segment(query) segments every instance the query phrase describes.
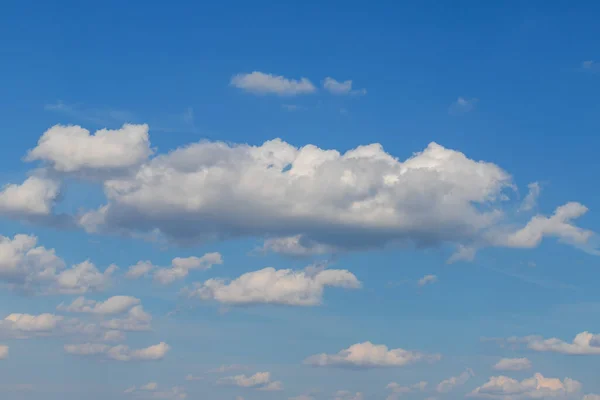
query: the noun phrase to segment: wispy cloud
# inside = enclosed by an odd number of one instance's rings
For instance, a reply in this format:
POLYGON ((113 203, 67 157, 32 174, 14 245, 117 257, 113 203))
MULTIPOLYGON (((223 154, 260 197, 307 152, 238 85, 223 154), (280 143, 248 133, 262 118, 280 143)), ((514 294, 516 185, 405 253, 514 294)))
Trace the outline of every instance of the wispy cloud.
POLYGON ((367 91, 366 89, 353 89, 353 80, 348 80, 340 82, 330 77, 326 77, 323 82, 323 86, 325 90, 332 94, 337 95, 366 95, 367 91))
POLYGON ((58 113, 68 116, 75 119, 100 125, 108 125, 121 124, 136 121, 136 116, 132 113, 125 110, 119 110, 111 108, 88 108, 78 104, 70 104, 66 103, 61 100, 59 100, 54 103, 47 104, 43 107, 47 111, 58 113))
POLYGON ((473 98, 469 99, 463 97, 459 97, 449 108, 449 114, 454 115, 458 115, 467 113, 473 111, 479 101, 477 98, 473 98))

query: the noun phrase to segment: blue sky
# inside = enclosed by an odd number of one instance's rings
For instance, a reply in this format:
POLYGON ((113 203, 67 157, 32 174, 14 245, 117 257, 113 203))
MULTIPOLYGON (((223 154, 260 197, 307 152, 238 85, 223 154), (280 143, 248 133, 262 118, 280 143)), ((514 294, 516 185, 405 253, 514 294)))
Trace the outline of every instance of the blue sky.
POLYGON ((600 340, 597 257, 600 251, 597 177, 600 73, 598 6, 589 2, 504 2, 493 5, 473 1, 370 4, 355 2, 290 3, 229 1, 212 3, 104 2, 96 4, 64 1, 45 4, 6 4, 0 17, 0 111, 4 127, 0 149, 0 340, 0 391, 5 399, 214 399, 369 400, 373 399, 552 398, 595 400, 600 392, 597 370, 600 340))

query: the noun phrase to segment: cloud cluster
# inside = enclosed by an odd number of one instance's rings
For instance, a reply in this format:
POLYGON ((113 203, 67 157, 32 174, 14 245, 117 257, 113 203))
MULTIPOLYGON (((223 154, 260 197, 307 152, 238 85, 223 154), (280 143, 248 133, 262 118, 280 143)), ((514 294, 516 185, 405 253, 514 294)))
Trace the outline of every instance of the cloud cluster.
POLYGON ((65 353, 81 356, 104 356, 109 359, 120 361, 144 361, 161 360, 171 348, 168 344, 162 342, 158 344, 140 349, 131 349, 125 345, 110 346, 105 344, 94 343, 70 344, 64 346, 65 353))
POLYGON ((331 366, 336 367, 365 368, 392 367, 400 367, 419 362, 435 362, 442 357, 438 354, 432 354, 430 355, 414 351, 410 351, 402 349, 389 349, 384 345, 376 345, 369 342, 355 344, 335 354, 326 354, 324 353, 311 356, 304 361, 305 364, 321 367, 331 366))
MULTIPOLYGON (((567 243, 592 249, 594 233, 574 226, 573 221, 588 210, 580 203, 569 203, 557 209, 552 217, 536 216, 523 228, 517 229, 503 205, 515 187, 509 174, 493 163, 469 159, 464 154, 433 143, 403 162, 385 152, 379 143, 361 146, 343 153, 310 145, 298 148, 275 138, 258 146, 202 141, 157 156, 136 167, 132 173, 113 177, 103 182, 108 204, 78 217, 79 224, 90 232, 154 233, 181 244, 236 237, 266 237, 265 249, 296 255, 306 255, 405 244, 432 246, 448 243, 471 249, 485 246, 536 247, 545 236, 554 236, 567 243)), ((149 272, 150 265, 140 265, 132 274, 149 272)))
POLYGON ((250 388, 265 391, 278 391, 283 389, 283 384, 279 381, 272 381, 270 372, 259 372, 251 376, 239 375, 221 378, 217 382, 217 384, 235 386, 245 388, 250 388))
POLYGON ((339 287, 349 289, 361 288, 361 284, 355 276, 347 270, 321 269, 314 270, 308 269, 297 271, 286 269, 277 270, 273 268, 266 268, 257 271, 246 273, 229 282, 219 279, 211 279, 197 285, 187 293, 191 296, 206 300, 213 300, 221 303, 233 305, 254 304, 278 304, 296 306, 313 306, 321 303, 324 289, 326 287, 339 287))
POLYGON ((492 399, 510 400, 525 399, 538 399, 559 398, 578 393, 581 389, 581 384, 578 382, 569 378, 562 380, 555 378, 545 378, 541 373, 536 373, 533 377, 520 381, 504 376, 495 376, 490 378, 488 382, 478 387, 468 394, 469 397, 474 397, 492 399))
POLYGON ((0 236, 0 280, 8 286, 40 294, 56 293, 71 294, 78 294, 93 291, 101 291, 109 285, 113 274, 116 270, 116 266, 110 266, 103 272, 98 271, 95 265, 88 260, 68 268, 63 260, 55 254, 54 250, 37 245, 37 237, 29 235, 16 235, 12 238, 0 236))
POLYGON ((129 267, 126 277, 130 279, 137 279, 141 277, 146 276, 152 273, 155 281, 164 285, 169 284, 177 280, 183 279, 188 275, 190 270, 208 270, 214 265, 219 265, 223 263, 223 259, 220 253, 215 252, 206 254, 201 257, 194 256, 185 258, 178 257, 173 259, 169 268, 162 268, 154 266, 150 261, 141 261, 136 264, 129 267))

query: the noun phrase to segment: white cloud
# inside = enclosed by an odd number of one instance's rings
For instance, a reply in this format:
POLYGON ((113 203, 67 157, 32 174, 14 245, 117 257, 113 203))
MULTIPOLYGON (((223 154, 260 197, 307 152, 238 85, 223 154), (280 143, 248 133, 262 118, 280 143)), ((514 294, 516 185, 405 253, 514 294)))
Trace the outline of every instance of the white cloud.
POLYGON ((587 332, 583 332, 576 335, 573 341, 569 343, 557 338, 553 338, 545 339, 540 336, 529 336, 522 338, 510 338, 506 340, 510 343, 525 343, 529 349, 540 352, 552 352, 570 355, 600 355, 600 334, 594 334, 587 332))
POLYGON ((532 367, 530 359, 524 358, 503 358, 496 363, 493 367, 495 370, 504 371, 518 371, 530 369, 532 367))
POLYGON ((234 145, 217 142, 198 142, 156 157, 143 164, 135 174, 107 180, 104 187, 108 202, 105 206, 79 216, 79 222, 90 232, 153 233, 183 244, 236 237, 267 237, 266 249, 299 255, 407 244, 434 246, 446 243, 470 249, 473 256, 475 248, 489 246, 529 247, 538 245, 544 236, 556 236, 580 247, 592 241, 592 234, 572 225, 570 221, 583 214, 585 208, 577 203, 570 203, 558 209, 558 216, 551 217, 552 223, 540 229, 541 216, 537 216, 523 229, 528 232, 537 227, 539 233, 532 240, 514 224, 515 215, 505 212, 507 191, 515 189, 510 175, 494 164, 470 159, 463 154, 432 143, 423 151, 404 161, 397 160, 376 144, 361 146, 341 154, 334 150, 324 150, 312 145, 297 148, 277 139, 258 146, 234 145))
POLYGON ((79 294, 91 291, 101 291, 110 284, 111 276, 117 267, 111 266, 102 273, 98 271, 94 264, 88 261, 83 262, 67 269, 64 261, 56 255, 55 251, 41 246, 37 246, 37 237, 28 235, 16 235, 12 238, 0 236, 0 279, 10 287, 17 288, 42 294, 53 293, 79 294))
POLYGON ((399 399, 402 395, 418 391, 422 392, 426 390, 428 383, 424 381, 420 382, 406 386, 393 382, 389 384, 385 387, 393 392, 387 397, 387 400, 395 400, 399 399))
POLYGON ((441 358, 440 354, 434 354, 430 355, 414 351, 409 351, 402 349, 389 349, 384 345, 375 345, 370 342, 365 342, 352 345, 336 354, 326 354, 324 353, 311 356, 304 361, 305 364, 321 367, 327 366, 340 367, 374 368, 379 367, 400 367, 418 362, 426 361, 433 362, 441 358))
POLYGON ((367 93, 366 89, 353 90, 353 80, 348 80, 340 82, 328 76, 323 82, 323 87, 329 92, 336 95, 364 95, 367 93))
POLYGON ((7 358, 9 353, 9 347, 5 345, 0 345, 0 360, 3 360, 7 358))
POLYGON ((137 298, 129 296, 113 296, 103 302, 99 302, 92 300, 87 300, 83 297, 79 297, 76 299, 68 306, 61 304, 56 308, 59 310, 68 312, 85 313, 90 313, 103 315, 120 314, 129 310, 134 306, 140 304, 140 300, 137 298))
POLYGON ((440 382, 437 386, 436 389, 438 393, 446 393, 451 391, 457 386, 464 385, 474 374, 471 369, 464 370, 464 372, 457 376, 449 378, 440 382))
POLYGON ((75 265, 71 268, 60 272, 56 277, 56 281, 57 291, 61 293, 72 294, 82 294, 91 291, 100 291, 105 289, 110 283, 112 275, 118 268, 114 265, 109 266, 104 272, 100 272, 91 261, 85 261, 75 265))
POLYGON ((526 399, 537 399, 560 398, 579 392, 582 384, 569 378, 562 380, 555 378, 545 378, 542 374, 536 373, 533 377, 520 381, 504 376, 495 376, 490 378, 489 381, 473 390, 468 396, 473 397, 507 400, 526 399))
POLYGON ((121 361, 144 361, 159 360, 163 358, 170 349, 168 344, 161 342, 159 344, 140 349, 131 349, 125 345, 110 346, 103 344, 86 343, 82 344, 70 344, 63 347, 68 354, 83 356, 94 356, 103 355, 110 359, 121 361))
POLYGON ((188 274, 190 270, 208 270, 214 265, 218 265, 224 263, 220 253, 208 253, 201 257, 197 257, 177 258, 173 259, 171 268, 165 268, 157 269, 154 274, 154 280, 162 284, 168 284, 173 282, 176 280, 185 278, 188 274))
POLYGON ((349 391, 344 390, 340 390, 336 392, 334 396, 334 400, 364 400, 364 396, 363 393, 359 392, 354 393, 349 391))
POLYGON ((259 372, 251 376, 239 375, 221 378, 217 382, 218 384, 236 386, 244 388, 250 388, 267 391, 277 391, 282 390, 282 383, 278 381, 272 381, 270 372, 259 372))
POLYGON ((340 251, 335 246, 325 245, 311 240, 301 235, 296 235, 287 237, 272 238, 265 240, 262 250, 265 252, 273 252, 290 256, 299 256, 301 257, 314 255, 331 254, 340 251))
POLYGON ((124 318, 115 318, 102 322, 102 326, 107 329, 125 331, 143 331, 150 330, 151 326, 152 317, 149 313, 145 312, 141 305, 136 305, 130 309, 124 318))
POLYGON ((600 395, 594 394, 588 394, 584 396, 582 400, 600 400, 600 395))
POLYGON ((146 160, 152 153, 149 143, 148 125, 140 125, 124 124, 121 129, 115 130, 102 129, 92 134, 87 130, 78 126, 70 126, 56 125, 45 132, 39 140, 37 146, 29 151, 26 157, 26 161, 34 161, 38 160, 46 162, 56 171, 66 173, 95 173, 119 172, 140 164, 146 160))
POLYGON ((474 110, 475 107, 479 100, 475 98, 468 99, 463 97, 458 97, 456 101, 450 106, 449 111, 450 114, 455 115, 467 113, 474 110))
POLYGON ((187 394, 184 388, 179 386, 175 386, 167 390, 159 390, 159 385, 155 382, 150 382, 146 384, 139 387, 139 389, 135 386, 130 387, 123 392, 129 394, 136 394, 144 398, 161 399, 168 400, 183 399, 187 399, 187 394))
POLYGON ((219 279, 211 279, 201 284, 197 284, 193 289, 188 291, 190 296, 198 297, 204 300, 212 300, 227 304, 235 305, 263 303, 268 304, 279 304, 297 306, 313 306, 321 303, 325 287, 339 287, 349 289, 361 288, 361 284, 353 274, 346 270, 327 269, 314 271, 307 269, 299 271, 288 269, 275 270, 274 268, 265 268, 261 270, 247 273, 230 282, 219 279))
POLYGON ((187 374, 185 378, 186 381, 201 381, 205 379, 205 377, 203 376, 196 376, 191 374, 187 374))
POLYGON ((4 320, 0 321, 0 329, 7 329, 13 331, 21 332, 25 334, 30 333, 45 332, 49 332, 55 329, 57 326, 64 318, 53 314, 46 313, 37 315, 14 313, 4 318, 4 320))
POLYGON ((190 270, 208 270, 214 265, 219 265, 223 263, 223 259, 220 253, 215 252, 211 253, 207 253, 201 257, 195 257, 195 256, 183 258, 179 257, 173 259, 169 268, 161 268, 154 265, 149 261, 140 261, 136 264, 129 267, 126 277, 130 279, 136 279, 148 275, 152 273, 155 281, 161 284, 166 285, 178 280, 183 279, 188 275, 190 270))
POLYGON ((572 220, 578 218, 587 213, 588 208, 579 203, 574 202, 570 202, 557 208, 552 216, 548 217, 537 215, 530 220, 525 227, 510 234, 503 236, 497 238, 498 244, 516 248, 533 248, 538 246, 544 237, 549 236, 557 237, 561 241, 581 248, 595 254, 600 254, 598 250, 590 247, 590 240, 595 236, 594 232, 573 225, 572 220))
POLYGON ((255 71, 254 72, 235 75, 231 80, 230 84, 235 87, 256 94, 274 94, 282 96, 291 96, 314 93, 316 89, 314 85, 308 79, 303 77, 299 80, 289 79, 281 76, 255 71))
POLYGON ((11 216, 28 217, 32 217, 47 216, 51 214, 54 204, 59 196, 60 192, 60 184, 56 181, 35 176, 31 176, 24 181, 21 185, 13 184, 8 184, 0 189, 0 214, 11 216))
POLYGON ((150 261, 139 261, 137 264, 130 266, 127 273, 126 272, 126 277, 130 279, 137 279, 147 275, 156 268, 150 261))
POLYGON ((432 284, 438 281, 438 279, 436 275, 434 275, 428 274, 430 275, 426 275, 420 279, 419 280, 417 285, 421 287, 430 284, 432 284))
POLYGON ((527 195, 524 199, 519 209, 521 211, 528 211, 534 209, 537 204, 537 200, 539 196, 541 191, 541 185, 537 182, 533 182, 528 185, 528 190, 529 190, 527 195))

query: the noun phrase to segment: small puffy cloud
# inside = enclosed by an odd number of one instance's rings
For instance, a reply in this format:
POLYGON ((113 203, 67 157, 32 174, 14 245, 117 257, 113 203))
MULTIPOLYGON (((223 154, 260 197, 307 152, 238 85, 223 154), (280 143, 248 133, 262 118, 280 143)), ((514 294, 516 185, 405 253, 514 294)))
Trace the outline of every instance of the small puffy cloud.
POLYGON ((496 363, 493 367, 495 370, 502 371, 520 371, 529 369, 532 367, 530 359, 524 358, 503 358, 496 363))
POLYGON ((438 281, 438 279, 436 275, 434 275, 428 274, 430 275, 425 275, 425 276, 418 280, 418 286, 422 287, 429 284, 432 284, 438 281))
POLYGON ((57 181, 34 176, 27 178, 21 185, 13 184, 8 184, 0 189, 0 215, 5 215, 25 218, 30 217, 34 217, 47 216, 51 214, 54 205, 60 194, 60 185, 57 181))
POLYGON ((540 336, 529 336, 521 338, 511 338, 507 339, 507 343, 524 343, 531 350, 539 352, 549 352, 560 353, 570 355, 600 355, 600 334, 593 334, 586 331, 581 333, 577 334, 571 343, 562 340, 557 338, 553 338, 545 339, 540 336))
POLYGON ((103 341, 110 342, 121 342, 125 340, 126 336, 123 332, 116 330, 107 330, 103 335, 103 341))
POLYGON ((161 342, 159 344, 140 349, 131 349, 125 345, 110 346, 105 344, 86 343, 82 344, 69 344, 64 346, 65 351, 69 354, 81 356, 97 356, 102 355, 110 359, 120 361, 149 361, 162 359, 171 348, 168 344, 161 342))
POLYGON ((475 107, 479 100, 475 98, 468 99, 463 97, 458 97, 456 101, 450 106, 449 111, 450 115, 455 115, 464 114, 473 111, 475 107))
POLYGON ((7 358, 9 353, 9 347, 5 345, 0 345, 0 360, 3 360, 7 358))
POLYGON ((91 291, 99 291, 103 290, 110 284, 112 275, 118 268, 114 265, 109 266, 104 272, 100 272, 93 263, 89 261, 85 261, 70 268, 61 272, 56 276, 56 290, 61 293, 70 294, 82 294, 91 291))
POLYGON ((541 185, 537 182, 533 182, 528 185, 528 193, 524 199, 519 209, 521 211, 529 211, 533 209, 537 204, 537 200, 539 196, 541 191, 541 185))
POLYGON ((251 376, 239 375, 221 378, 217 382, 218 384, 225 385, 236 386, 244 388, 249 388, 267 391, 277 391, 282 390, 282 383, 278 381, 272 381, 270 372, 259 372, 251 376))
POLYGON ((406 386, 394 382, 390 383, 386 386, 386 389, 390 390, 391 394, 387 398, 387 400, 395 400, 399 399, 402 395, 419 391, 422 392, 426 390, 428 383, 424 381, 420 382, 406 386))
POLYGON ((340 82, 328 76, 323 82, 323 87, 329 92, 336 95, 364 95, 367 93, 366 89, 353 90, 353 80, 348 80, 340 82))
POLYGON ((173 282, 176 280, 185 278, 188 274, 190 270, 205 270, 209 269, 214 265, 222 264, 223 260, 220 253, 208 253, 201 257, 176 258, 172 260, 172 264, 171 268, 161 268, 156 270, 154 274, 154 280, 162 284, 168 284, 173 282))
POLYGON ((589 247, 590 239, 596 236, 594 232, 576 226, 571 222, 588 212, 588 208, 577 202, 570 202, 557 208, 552 216, 548 217, 540 215, 535 216, 521 229, 500 238, 501 244, 508 247, 521 248, 533 248, 538 246, 544 237, 551 236, 558 238, 561 241, 585 249, 592 253, 600 254, 598 250, 589 247))
POLYGON ((177 280, 183 279, 188 276, 190 270, 208 270, 214 265, 219 265, 223 263, 223 259, 221 254, 217 252, 207 253, 201 257, 197 257, 193 256, 184 258, 180 257, 174 258, 171 263, 171 267, 163 268, 155 266, 150 261, 140 261, 136 264, 129 267, 126 277, 130 279, 136 279, 148 275, 152 273, 155 281, 164 285, 169 284, 177 280))
POLYGON ((365 368, 392 367, 401 367, 418 362, 426 361, 435 362, 442 357, 438 354, 434 354, 430 355, 414 351, 410 351, 402 349, 389 349, 384 345, 375 345, 370 342, 365 342, 352 345, 346 349, 342 350, 336 354, 326 354, 324 353, 311 356, 304 361, 305 364, 321 367, 331 366, 336 367, 365 368))
POLYGON ((198 376, 191 374, 187 374, 185 378, 186 381, 201 381, 205 379, 205 377, 203 376, 198 376))
POLYGON ((254 304, 276 304, 296 306, 314 306, 321 303, 325 287, 339 287, 349 289, 361 288, 361 284, 353 274, 346 270, 327 269, 314 272, 309 269, 298 271, 287 269, 277 270, 273 268, 265 268, 261 270, 247 273, 230 282, 219 279, 211 279, 201 284, 197 284, 193 289, 188 291, 189 295, 205 300, 213 300, 221 303, 233 305, 254 304))
POLYGON ((91 174, 123 171, 140 164, 146 160, 152 153, 150 146, 148 131, 148 125, 140 125, 124 124, 121 129, 115 130, 102 129, 92 134, 88 130, 78 126, 70 126, 56 125, 45 132, 39 140, 37 146, 29 151, 26 157, 26 161, 43 161, 57 171, 64 173, 84 173, 91 174))
POLYGON ((137 279, 147 275, 156 268, 150 261, 139 261, 137 264, 130 266, 125 276, 129 279, 137 279))
POLYGON ((352 392, 345 390, 338 390, 334 395, 334 400, 364 400, 364 396, 363 393, 359 392, 352 392))
POLYGON ((533 377, 520 381, 504 376, 496 376, 492 377, 484 384, 478 387, 468 394, 468 397, 474 397, 492 399, 508 400, 562 398, 577 393, 581 390, 581 384, 577 381, 567 378, 563 380, 555 378, 545 378, 541 373, 536 373, 533 377))
POLYGON ((474 376, 474 372, 470 369, 464 370, 464 372, 457 376, 451 377, 447 379, 442 381, 437 385, 436 389, 438 393, 446 393, 451 391, 457 386, 464 385, 470 378, 474 376))
POLYGON ((18 332, 25 334, 32 333, 49 332, 53 331, 64 318, 53 314, 46 313, 38 315, 14 313, 4 318, 4 320, 0 321, 0 329, 5 329, 18 332))
POLYGON ((103 327, 110 330, 129 331, 145 331, 150 330, 151 326, 152 317, 149 313, 145 312, 141 305, 132 306, 123 318, 116 318, 101 322, 103 327))
POLYGON ((119 314, 123 313, 129 310, 134 306, 140 304, 140 300, 137 298, 129 296, 113 296, 103 302, 99 302, 92 300, 87 300, 83 297, 79 297, 73 301, 70 305, 66 306, 64 304, 60 304, 57 309, 62 311, 78 313, 88 313, 104 315, 119 314))
POLYGON ((289 79, 281 76, 255 71, 251 73, 244 73, 233 76, 230 82, 231 85, 245 91, 257 94, 275 94, 281 96, 291 96, 314 93, 317 90, 311 81, 304 77, 299 80, 289 79))

